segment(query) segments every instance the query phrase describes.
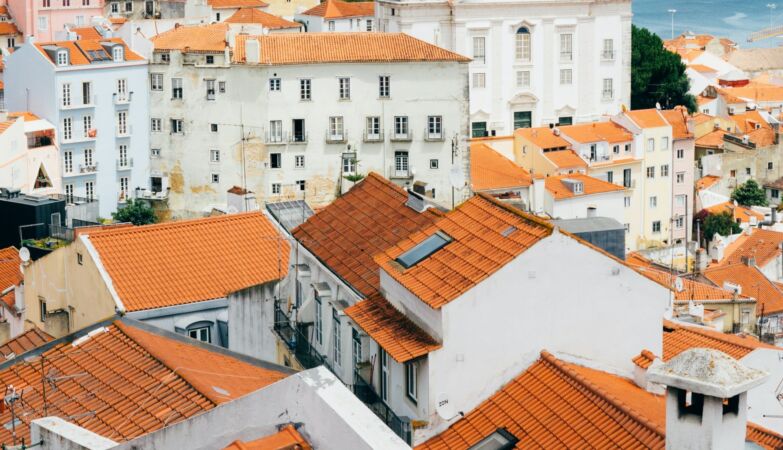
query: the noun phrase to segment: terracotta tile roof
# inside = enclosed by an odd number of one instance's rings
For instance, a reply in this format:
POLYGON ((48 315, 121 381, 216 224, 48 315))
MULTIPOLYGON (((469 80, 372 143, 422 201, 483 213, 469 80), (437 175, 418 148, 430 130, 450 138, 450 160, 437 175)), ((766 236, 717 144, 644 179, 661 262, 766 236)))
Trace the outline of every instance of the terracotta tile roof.
POLYGON ((8 10, 6 6, 0 6, 0 15, 10 16, 8 10))
POLYGON ((585 160, 580 157, 575 151, 570 149, 566 150, 563 150, 544 152, 543 156, 547 159, 559 169, 580 168, 586 168, 588 164, 585 160))
POLYGON ((284 426, 280 431, 257 440, 249 442, 235 441, 223 449, 225 450, 312 450, 312 447, 298 431, 290 424, 284 426))
POLYGON ((261 0, 206 0, 209 6, 214 9, 223 9, 246 8, 248 7, 253 8, 263 8, 269 6, 269 4, 261 0))
POLYGON ((716 98, 708 97, 701 95, 697 95, 696 98, 698 106, 702 106, 711 102, 716 101, 716 98))
MULTIPOLYGON (((687 278, 680 278, 682 282, 682 290, 677 290, 675 286, 675 281, 677 276, 665 271, 649 267, 636 267, 635 269, 643 275, 652 280, 672 290, 676 301, 685 301, 692 300, 696 301, 713 300, 730 300, 734 298, 733 292, 725 290, 721 287, 697 281, 687 278)), ((741 298, 749 298, 745 295, 740 295, 741 298)))
POLYGON ((702 64, 689 64, 687 67, 701 73, 712 72, 716 72, 716 69, 713 68, 702 64))
POLYGON ((773 145, 775 142, 775 131, 770 128, 761 128, 750 132, 748 134, 749 141, 755 144, 757 148, 762 147, 767 147, 773 145))
POLYGON ((127 23, 127 18, 123 17, 110 17, 109 19, 110 23, 115 24, 124 24, 126 21, 127 23))
POLYGON ((431 208, 421 214, 406 206, 407 193, 399 187, 376 173, 372 172, 347 193, 316 213, 291 233, 309 251, 339 276, 364 296, 370 296, 378 291, 380 285, 378 266, 373 260, 373 256, 412 234, 429 226, 444 214, 431 208))
MULTIPOLYGON (((0 365, 0 385, 5 389, 10 385, 24 393, 16 405, 16 410, 30 413, 16 415, 21 422, 16 427, 17 436, 29 436, 29 422, 44 416, 40 367, 42 354, 46 373, 54 378, 56 387, 46 391, 47 415, 63 417, 81 427, 118 442, 123 442, 160 429, 201 413, 242 394, 268 386, 272 380, 285 377, 289 371, 247 362, 222 349, 162 331, 150 331, 153 327, 123 320, 107 324, 104 329, 101 324, 79 333, 54 341, 0 365), (167 360, 156 359, 158 355, 166 355, 167 360)), ((0 442, 7 445, 12 443, 11 431, 0 426, 0 442)), ((0 415, 3 424, 11 420, 10 411, 6 408, 0 415)))
POLYGON ((751 110, 740 114, 735 114, 729 117, 737 126, 738 129, 743 133, 748 133, 756 130, 757 126, 772 129, 771 125, 768 124, 764 118, 759 112, 758 110, 751 110))
POLYGON ((783 350, 778 347, 764 343, 753 337, 748 336, 728 334, 698 326, 690 326, 665 320, 663 326, 663 360, 667 361, 688 349, 698 347, 708 348, 721 351, 736 359, 740 359, 755 350, 761 348, 783 350))
POLYGON ((424 355, 441 347, 439 343, 388 302, 379 292, 366 299, 361 301, 350 307, 345 309, 345 313, 391 356, 397 362, 404 363, 424 355))
POLYGON ((708 268, 703 274, 707 279, 720 286, 724 286, 724 282, 729 282, 740 285, 743 294, 753 297, 757 299, 757 315, 763 311, 765 315, 774 314, 783 312, 783 293, 757 268, 741 263, 723 264, 708 268))
POLYGON ((71 28, 70 30, 78 35, 78 39, 82 39, 101 40, 103 37, 94 26, 88 26, 90 27, 85 27, 71 28))
POLYGON ((36 327, 33 327, 5 343, 0 346, 0 354, 3 358, 8 359, 21 355, 42 345, 55 339, 53 337, 36 327))
POLYGON ((24 117, 25 122, 40 120, 40 117, 30 112, 9 112, 7 117, 11 118, 24 117))
POLYGON ((696 147, 717 149, 721 149, 724 144, 724 136, 727 132, 725 130, 719 129, 706 134, 696 140, 695 143, 696 147))
MULTIPOLYGON (((14 307, 16 300, 16 296, 15 289, 11 289, 4 294, 0 293, 0 302, 6 305, 9 309, 14 307)), ((2 127, 2 124, 0 124, 0 132, 2 127)))
POLYGON ((653 108, 651 109, 635 110, 627 111, 625 114, 637 125, 642 128, 647 128, 664 127, 669 125, 662 115, 659 110, 653 108))
POLYGON ((14 23, 10 22, 0 22, 0 35, 16 35, 20 34, 20 33, 17 27, 14 23))
POLYGON ((470 143, 471 168, 471 180, 474 191, 492 190, 525 187, 531 186, 532 178, 529 172, 496 151, 489 145, 482 143, 470 143))
POLYGON ((15 286, 22 282, 23 277, 20 268, 21 261, 17 248, 10 246, 0 250, 0 293, 11 286, 15 286))
POLYGON ((763 267, 782 254, 780 246, 783 242, 783 233, 775 231, 756 228, 750 228, 751 236, 744 232, 724 250, 724 259, 720 262, 730 264, 742 262, 742 258, 755 258, 756 266, 763 267))
POLYGON ((282 18, 254 8, 241 8, 230 17, 223 22, 227 23, 248 24, 260 24, 265 28, 272 29, 301 28, 302 24, 295 22, 289 21, 282 18))
POLYGON ((553 130, 547 127, 539 127, 535 128, 519 128, 514 131, 514 135, 523 138, 544 150, 551 149, 566 149, 571 147, 570 142, 560 136, 554 134, 553 130))
POLYGON ((583 174, 570 174, 566 175, 550 176, 545 179, 545 189, 552 195, 555 200, 559 200, 571 198, 579 196, 601 194, 611 192, 623 191, 624 187, 583 174), (581 182, 583 186, 583 194, 575 194, 564 182, 564 180, 573 180, 581 182))
POLYGON ((763 183, 763 186, 767 188, 777 189, 779 190, 783 189, 783 177, 781 177, 771 182, 767 182, 763 183))
POLYGON ((721 214, 725 212, 731 213, 736 222, 743 223, 751 223, 751 218, 755 218, 759 222, 764 221, 764 215, 760 213, 756 212, 749 208, 739 205, 735 205, 733 201, 728 201, 723 203, 718 204, 705 208, 710 214, 721 214))
MULTIPOLYGON (((751 100, 756 103, 765 102, 776 102, 783 101, 783 86, 753 82, 751 82, 745 86, 731 88, 727 88, 722 91, 734 97, 751 100)), ((746 100, 739 100, 743 102, 746 100)))
POLYGON ((318 5, 302 13, 304 15, 324 17, 326 19, 332 19, 365 16, 374 16, 374 2, 347 2, 339 0, 325 0, 318 5))
POLYGON ((712 121, 716 118, 715 117, 705 113, 697 113, 692 116, 693 122, 696 126, 705 122, 712 121))
POLYGON ((730 104, 745 104, 747 101, 744 99, 737 96, 738 93, 733 89, 737 88, 716 88, 717 94, 723 97, 724 102, 730 104))
POLYGON ((624 128, 611 121, 595 122, 584 124, 565 126, 559 128, 562 134, 580 143, 605 142, 611 143, 628 142, 633 141, 633 135, 624 128))
POLYGON ((467 63, 470 59, 402 33, 289 33, 260 36, 237 35, 233 57, 233 62, 246 63, 245 42, 249 39, 259 39, 261 49, 260 64, 309 64, 343 62, 449 61, 467 63))
POLYGON ((679 52, 681 57, 686 61, 689 62, 694 60, 703 54, 704 52, 703 50, 699 50, 693 49, 695 50, 685 50, 681 52, 679 52))
POLYGON ((539 241, 552 233, 553 225, 501 203, 488 195, 479 193, 450 212, 427 229, 416 233, 375 257, 376 263, 392 277, 432 308, 439 308, 456 298, 485 279, 539 241), (436 233, 441 232, 451 237, 452 241, 439 250, 408 269, 404 269, 395 259, 405 252, 436 233))
POLYGON ((717 176, 710 175, 706 175, 696 181, 695 185, 697 191, 707 189, 713 186, 721 180, 721 177, 717 176))
POLYGON ((101 52, 107 58, 112 57, 105 50, 101 43, 119 43, 123 45, 124 50, 125 61, 140 61, 145 59, 134 52, 119 38, 107 38, 105 39, 82 39, 74 41, 36 42, 35 45, 43 56, 54 63, 55 61, 51 59, 44 49, 46 47, 56 47, 66 49, 69 53, 69 64, 73 66, 91 64, 92 60, 88 52, 93 51, 101 52))
POLYGON ((648 369, 657 357, 653 353, 646 349, 644 349, 641 353, 632 359, 632 362, 638 366, 644 369, 648 369))
POLYGON ((288 272, 289 244, 279 234, 274 225, 259 211, 135 227, 109 228, 90 233, 87 237, 96 250, 113 286, 127 311, 144 310, 221 298, 235 291, 283 278, 288 272))
MULTIPOLYGON (((519 440, 514 448, 634 448, 665 449, 666 399, 638 387, 632 380, 565 362, 542 350, 540 359, 475 409, 453 424, 448 429, 417 447, 420 450, 441 450, 471 447, 501 428, 505 429, 519 440)), ((782 448, 783 437, 748 422, 747 438, 767 448, 782 448)))
POLYGON ((629 266, 640 267, 648 267, 652 265, 651 261, 637 252, 630 252, 626 254, 626 262, 629 266))
POLYGON ((683 107, 677 107, 674 109, 660 111, 664 118, 672 127, 672 138, 676 140, 694 138, 693 134, 688 129, 687 123, 688 121, 688 115, 687 110, 683 107))
POLYGON ((155 50, 180 50, 186 52, 223 52, 228 44, 226 40, 226 34, 228 30, 228 25, 224 23, 219 23, 215 24, 191 26, 180 26, 150 38, 155 50))

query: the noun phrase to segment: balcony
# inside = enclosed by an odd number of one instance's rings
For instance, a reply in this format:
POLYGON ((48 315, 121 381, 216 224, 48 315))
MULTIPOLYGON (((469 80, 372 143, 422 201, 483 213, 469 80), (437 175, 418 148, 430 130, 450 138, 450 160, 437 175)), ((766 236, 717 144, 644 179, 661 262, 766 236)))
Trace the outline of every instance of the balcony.
POLYGON ((321 355, 309 341, 305 334, 300 330, 312 324, 292 324, 286 313, 280 307, 279 302, 275 302, 275 320, 273 328, 275 332, 278 336, 286 345, 300 364, 306 369, 308 369, 322 365, 326 365, 326 361, 323 355, 321 355))
POLYGON ((27 143, 28 149, 44 147, 50 146, 54 144, 53 138, 47 135, 34 135, 32 136, 28 136, 27 143))
POLYGON ((615 58, 615 51, 609 50, 604 50, 601 54, 601 59, 604 61, 613 61, 615 58))
POLYGON ((410 130, 406 130, 403 132, 392 132, 390 139, 390 141, 395 142, 409 142, 413 140, 413 135, 410 130))
POLYGON ((333 133, 329 131, 326 132, 325 140, 327 144, 336 144, 343 143, 347 142, 347 131, 343 130, 342 132, 337 132, 333 133))
POLYGON ((137 188, 136 191, 136 198, 138 198, 150 201, 168 201, 169 189, 157 191, 137 188))
POLYGON ((424 129, 424 136, 425 136, 424 140, 427 141, 431 142, 444 141, 445 139, 445 132, 442 128, 441 130, 437 132, 433 132, 428 129, 424 129))
POLYGON ((98 170, 98 163, 95 163, 90 165, 82 164, 79 165, 79 174, 89 174, 96 173, 98 170))
POLYGON ((382 142, 384 141, 384 134, 382 130, 375 130, 371 131, 365 130, 363 134, 363 140, 365 143, 382 142))
POLYGON ((268 145, 281 145, 285 144, 288 140, 288 136, 281 131, 278 133, 271 133, 267 132, 265 135, 264 143, 268 145))
POLYGON ((113 93, 113 103, 118 106, 129 105, 132 99, 133 93, 132 91, 128 93, 113 93))
POLYGON ((120 159, 116 161, 116 168, 118 171, 129 170, 133 167, 133 158, 123 158, 125 159, 120 159))
POLYGON ((306 144, 308 141, 308 133, 306 132, 293 132, 287 137, 289 137, 288 142, 292 144, 306 144))
POLYGON ((82 102, 78 103, 75 98, 71 98, 66 102, 64 98, 61 97, 57 100, 61 110, 75 110, 82 109, 95 108, 96 102, 96 96, 92 95, 86 99, 82 98, 82 102), (87 99, 87 102, 83 101, 87 99))
POLYGON ((560 60, 565 62, 569 62, 573 60, 573 52, 567 51, 561 51, 560 56, 560 60))
POLYGON ((394 164, 389 167, 389 179, 413 179, 413 174, 409 167, 402 169, 397 169, 394 164))
POLYGON ((64 133, 61 141, 62 144, 72 144, 90 142, 96 140, 97 134, 94 130, 88 130, 87 132, 81 133, 72 133, 70 137, 65 137, 64 133))
POLYGON ((128 138, 132 135, 133 129, 132 131, 132 126, 127 126, 123 127, 117 127, 116 129, 115 136, 118 138, 128 138))
POLYGON ((412 430, 410 418, 404 417, 399 417, 384 403, 371 384, 366 381, 359 373, 355 372, 354 377, 353 391, 355 395, 389 427, 393 431, 408 444, 411 445, 412 441, 412 430))

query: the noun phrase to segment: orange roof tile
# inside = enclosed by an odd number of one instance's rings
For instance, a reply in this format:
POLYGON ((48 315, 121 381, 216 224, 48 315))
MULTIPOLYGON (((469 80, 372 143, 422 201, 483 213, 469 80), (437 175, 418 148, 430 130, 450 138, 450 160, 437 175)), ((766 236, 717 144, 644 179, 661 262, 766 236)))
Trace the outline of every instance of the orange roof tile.
POLYGON ((761 128, 750 132, 748 134, 749 141, 755 144, 756 148, 772 146, 775 142, 776 134, 772 128, 761 128))
POLYGON ((701 95, 697 95, 696 97, 697 105, 699 106, 703 106, 714 101, 716 101, 716 98, 709 97, 701 95))
POLYGON ((706 175, 695 182, 696 190, 702 190, 710 188, 721 180, 721 177, 712 175, 706 175))
POLYGON ((226 34, 228 30, 228 24, 222 23, 217 24, 190 26, 180 26, 155 36, 150 39, 153 44, 156 51, 163 50, 179 50, 187 52, 223 52, 228 45, 226 38, 226 34))
POLYGON ((302 13, 304 15, 324 17, 326 19, 344 18, 362 16, 374 16, 374 2, 347 2, 339 0, 325 0, 318 5, 302 13))
POLYGON ((84 39, 101 40, 103 37, 94 26, 88 26, 90 27, 85 27, 71 28, 70 31, 75 32, 79 39, 84 39))
POLYGON ((724 259, 720 262, 730 264, 742 262, 742 258, 755 258, 756 265, 763 267, 776 258, 781 254, 781 250, 780 245, 783 244, 783 233, 775 231, 756 228, 750 228, 751 236, 744 232, 724 250, 724 259))
POLYGON ((628 142, 632 141, 633 135, 624 128, 611 121, 595 122, 583 124, 566 126, 560 127, 561 133, 580 143, 605 142, 611 143, 628 142))
POLYGON ((774 314, 783 312, 783 292, 773 283, 756 267, 752 267, 742 263, 735 263, 733 264, 723 264, 708 268, 703 274, 707 279, 720 286, 724 286, 724 282, 730 282, 741 286, 742 293, 757 299, 757 315, 763 311, 765 315, 774 314))
POLYGON ((373 260, 373 256, 412 234, 427 227, 444 214, 439 211, 429 208, 422 214, 406 206, 407 193, 399 187, 376 173, 372 172, 347 193, 316 213, 292 232, 295 238, 329 268, 364 296, 370 296, 378 291, 380 284, 378 266, 373 260))
POLYGON ((483 143, 472 143, 470 147, 471 167, 471 180, 474 191, 479 191, 527 187, 531 185, 532 179, 530 173, 496 151, 488 145, 483 143))
MULTIPOLYGON (((756 103, 765 102, 776 102, 783 101, 783 86, 753 82, 741 87, 728 88, 721 90, 731 96, 750 100, 756 103)), ((740 100, 744 102, 746 100, 740 100)))
POLYGON ((17 27, 14 23, 10 22, 0 22, 0 35, 16 35, 20 34, 20 33, 17 27))
POLYGON ((6 342, 0 346, 0 353, 6 360, 21 355, 38 347, 45 343, 53 340, 54 338, 36 327, 34 327, 6 342))
POLYGON ((580 168, 586 168, 588 163, 578 155, 575 151, 569 149, 567 150, 563 150, 544 152, 543 156, 547 159, 559 169, 580 168))
POLYGON ((637 125, 642 128, 647 128, 664 127, 669 125, 658 109, 653 108, 651 109, 635 110, 627 111, 625 114, 637 125))
POLYGON ((269 4, 261 0, 206 0, 209 6, 214 9, 224 9, 245 8, 249 7, 254 8, 263 8, 269 6, 269 4))
POLYGON ((665 320, 663 326, 663 360, 667 361, 684 351, 693 348, 708 348, 721 351, 736 359, 741 359, 756 349, 763 348, 783 350, 778 347, 764 343, 753 337, 740 335, 729 334, 696 326, 690 326, 665 320))
POLYGON ((296 429, 293 425, 288 424, 276 433, 251 442, 234 441, 228 446, 223 450, 310 450, 313 448, 296 429))
POLYGON ((479 193, 450 212, 425 230, 414 234, 374 257, 377 264, 386 272, 432 308, 440 308, 485 279, 543 238, 549 236, 553 229, 551 224, 506 205, 485 194, 479 193), (437 232, 445 233, 453 240, 436 252, 408 269, 404 269, 395 259, 437 232))
POLYGON ((301 28, 302 24, 295 22, 289 21, 282 18, 254 8, 241 8, 230 17, 223 22, 227 23, 248 24, 260 24, 265 28, 272 29, 301 28))
POLYGON ((699 50, 696 49, 692 50, 684 50, 684 51, 680 53, 681 57, 686 61, 689 62, 694 60, 703 54, 704 52, 703 50, 699 50))
POLYGON ((637 252, 630 252, 626 254, 626 262, 629 266, 636 267, 648 267, 652 265, 651 261, 637 252))
POLYGON ((632 359, 632 362, 638 366, 644 369, 648 369, 657 357, 653 353, 646 349, 644 349, 641 353, 632 359))
POLYGON ((386 62, 409 61, 449 61, 467 63, 470 59, 402 33, 289 33, 260 36, 237 35, 234 49, 233 62, 246 63, 245 42, 249 39, 257 39, 260 43, 260 64, 308 64, 342 62, 386 62))
POLYGON ((3 15, 8 16, 9 14, 8 10, 6 6, 0 6, 0 15, 3 15))
POLYGON ((570 144, 567 140, 560 136, 555 134, 553 130, 547 127, 538 127, 536 128, 519 128, 514 131, 514 135, 525 139, 544 150, 553 149, 561 150, 570 148, 570 144))
MULTIPOLYGON (((675 286, 675 282, 677 275, 661 270, 650 267, 635 267, 636 270, 648 278, 660 284, 669 288, 674 292, 674 297, 676 301, 687 301, 692 300, 696 301, 715 300, 730 300, 734 298, 733 292, 724 289, 720 287, 686 278, 680 278, 682 282, 682 290, 677 290, 675 286)), ((748 298, 744 294, 740 298, 748 298)))
POLYGON ((87 237, 94 247, 118 295, 127 311, 134 311, 178 305, 225 297, 235 291, 283 278, 288 272, 289 243, 279 235, 274 225, 259 211, 135 227, 109 228, 90 233, 87 237))
POLYGON ((0 293, 9 287, 18 285, 22 282, 23 278, 20 268, 21 261, 17 248, 10 246, 0 250, 0 293))
POLYGON ((737 126, 741 133, 749 133, 756 130, 759 127, 771 129, 772 128, 758 110, 750 110, 743 113, 730 116, 730 118, 737 126))
POLYGON ((692 116, 694 124, 696 125, 701 124, 705 122, 712 121, 715 119, 715 116, 710 115, 705 113, 697 113, 692 116))
POLYGON ((734 91, 735 88, 716 88, 716 91, 719 96, 723 97, 724 102, 730 104, 745 104, 747 101, 744 99, 737 96, 737 92, 734 91))
POLYGON ((127 18, 123 17, 110 17, 109 19, 110 23, 115 24, 124 24, 126 21, 127 23, 127 18))
POLYGON ((674 109, 660 111, 664 118, 672 127, 672 137, 674 140, 689 139, 694 137, 692 133, 688 130, 688 115, 687 110, 683 107, 677 107, 674 109))
POLYGON ((624 187, 583 174, 570 174, 566 175, 550 176, 545 179, 545 188, 552 195, 555 200, 559 200, 571 198, 578 196, 600 194, 610 192, 623 191, 624 187), (583 186, 583 194, 577 194, 573 193, 564 182, 564 180, 573 180, 581 182, 583 186))
MULTIPOLYGON (((18 415, 17 436, 29 435, 29 423, 44 415, 41 391, 41 355, 47 373, 54 376, 56 387, 46 391, 47 415, 62 417, 88 430, 118 442, 127 441, 189 418, 245 393, 262 388, 290 373, 287 369, 258 362, 200 342, 133 321, 124 320, 97 326, 49 343, 0 365, 0 386, 6 388, 11 385, 25 393, 16 405, 17 411, 28 411, 18 415), (158 355, 166 355, 166 360, 157 359, 158 355)), ((8 446, 12 443, 11 431, 0 426, 0 442, 8 446)), ((10 411, 6 408, 0 415, 3 424, 11 420, 10 411)))
POLYGON ((719 149, 723 147, 724 141, 724 136, 727 132, 721 129, 719 129, 706 134, 699 138, 695 142, 695 147, 708 148, 719 149))
POLYGON ((36 48, 40 51, 42 55, 54 63, 43 48, 50 47, 65 48, 69 53, 69 65, 86 65, 91 64, 92 59, 88 52, 93 51, 99 51, 106 57, 110 57, 101 44, 109 42, 123 44, 125 61, 140 61, 145 59, 132 51, 121 38, 89 39, 85 39, 87 38, 74 41, 64 41, 35 43, 36 48))
POLYGON ((397 362, 404 363, 424 355, 441 347, 441 345, 385 299, 379 292, 366 299, 361 301, 350 307, 345 309, 345 313, 391 356, 397 362))
POLYGON ((756 212, 749 208, 739 205, 735 205, 733 201, 726 201, 728 202, 721 203, 705 208, 710 214, 721 214, 725 212, 732 214, 734 220, 740 223, 751 223, 751 218, 755 218, 759 222, 764 221, 764 215, 760 213, 756 212))
MULTIPOLYGON (((514 448, 632 448, 665 449, 666 402, 665 397, 653 394, 637 386, 633 381, 611 374, 561 361, 543 350, 540 359, 476 408, 457 421, 446 430, 417 447, 418 450, 441 450, 472 447, 502 427, 519 440, 514 448)), ((755 442, 770 448, 782 448, 783 437, 748 422, 747 437, 755 442)))
POLYGON ((7 117, 11 118, 24 117, 25 122, 29 121, 33 121, 40 120, 40 117, 30 112, 9 112, 7 117))

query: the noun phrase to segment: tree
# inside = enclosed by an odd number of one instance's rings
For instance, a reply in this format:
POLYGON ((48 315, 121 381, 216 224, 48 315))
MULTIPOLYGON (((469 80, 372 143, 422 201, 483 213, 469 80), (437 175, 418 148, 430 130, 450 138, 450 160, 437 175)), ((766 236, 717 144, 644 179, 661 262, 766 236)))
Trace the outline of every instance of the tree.
POLYGON ((716 233, 722 236, 727 236, 731 234, 735 234, 741 232, 741 229, 739 225, 734 219, 732 213, 725 211, 719 214, 708 214, 704 221, 704 236, 707 241, 711 241, 716 233))
POLYGON ((139 199, 130 199, 124 208, 118 209, 116 213, 112 213, 113 219, 118 222, 129 222, 135 225, 143 225, 155 223, 157 220, 151 207, 145 202, 139 199))
POLYGON ((668 110, 679 105, 685 106, 692 113, 697 110, 696 98, 687 92, 690 88, 689 81, 685 73, 686 66, 682 62, 680 56, 665 49, 662 40, 655 34, 646 29, 632 26, 631 96, 631 109, 638 109, 654 108, 657 103, 668 110))
POLYGON ((758 184, 755 180, 751 179, 734 189, 731 195, 731 199, 740 205, 749 207, 752 206, 768 206, 768 203, 765 192, 758 184))

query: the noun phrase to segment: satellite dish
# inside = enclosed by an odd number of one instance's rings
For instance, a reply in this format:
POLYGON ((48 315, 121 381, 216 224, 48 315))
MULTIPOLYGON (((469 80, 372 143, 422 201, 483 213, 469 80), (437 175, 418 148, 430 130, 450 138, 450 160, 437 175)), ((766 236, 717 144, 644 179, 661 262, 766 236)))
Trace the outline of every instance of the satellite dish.
POLYGON ((456 414, 453 406, 450 402, 447 393, 441 393, 437 395, 436 404, 436 412, 441 418, 445 420, 449 420, 453 418, 456 414))
POLYGON ((459 166, 453 166, 450 171, 449 177, 450 181, 452 187, 456 189, 462 189, 466 183, 465 176, 463 172, 459 166))
POLYGON ((25 263, 29 262, 31 257, 29 249, 26 247, 22 247, 19 251, 19 256, 22 262, 25 263))

